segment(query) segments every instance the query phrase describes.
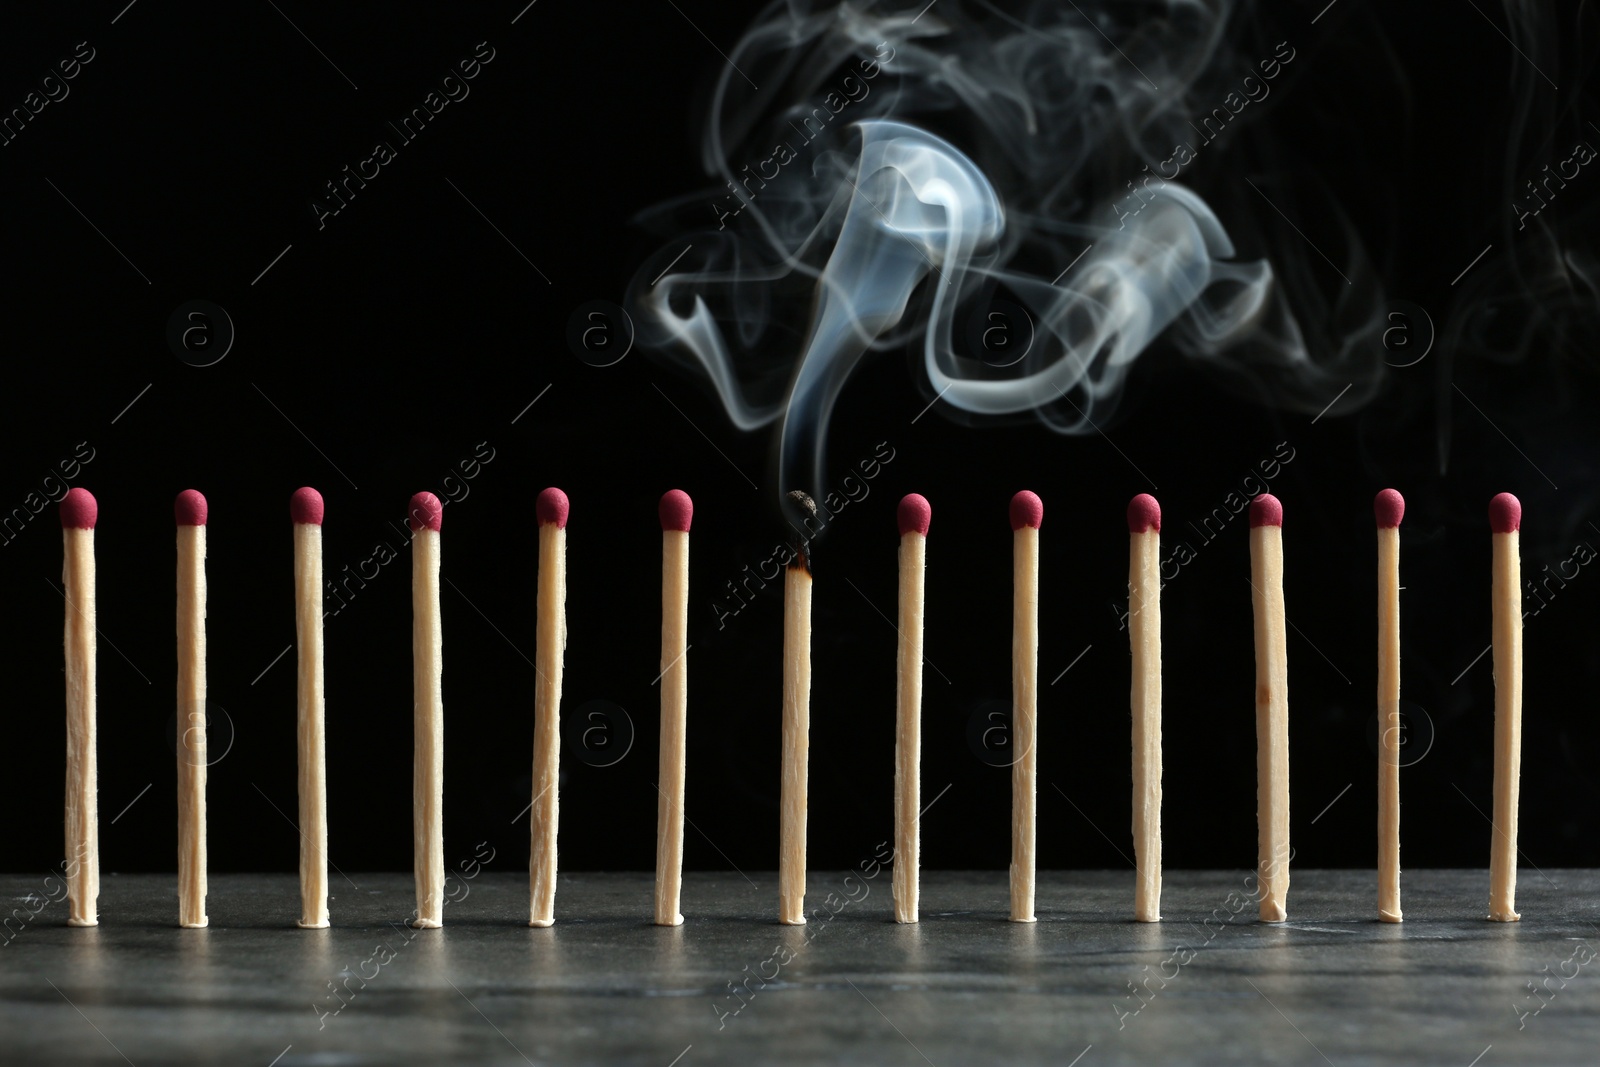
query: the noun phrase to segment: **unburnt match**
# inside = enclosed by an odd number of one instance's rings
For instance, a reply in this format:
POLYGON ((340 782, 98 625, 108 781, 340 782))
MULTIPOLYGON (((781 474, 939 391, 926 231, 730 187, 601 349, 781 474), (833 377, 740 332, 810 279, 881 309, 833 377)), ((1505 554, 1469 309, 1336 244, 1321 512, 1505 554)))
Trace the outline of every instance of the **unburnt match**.
POLYGON ((660 734, 655 923, 671 927, 683 923, 680 907, 683 845, 686 753, 688 568, 689 564, 689 534, 693 513, 693 502, 684 491, 673 489, 663 495, 657 509, 663 533, 660 701, 660 734))
POLYGON ((292 495, 290 505, 293 533, 297 658, 297 732, 299 824, 301 842, 299 871, 303 914, 296 924, 303 928, 325 928, 330 924, 328 915, 324 665, 322 602, 322 526, 325 502, 315 488, 303 487, 292 495))
POLYGON ((787 495, 786 503, 795 532, 795 552, 786 569, 784 600, 782 715, 782 760, 780 789, 779 922, 788 925, 805 924, 806 849, 809 734, 810 658, 812 579, 807 532, 816 514, 816 505, 810 496, 796 490, 787 495))
POLYGON ((539 528, 539 562, 536 609, 536 674, 532 787, 533 799, 530 814, 530 927, 548 927, 554 923, 554 897, 556 888, 560 727, 559 719, 564 649, 566 645, 566 530, 570 504, 564 492, 554 487, 541 491, 535 504, 539 528))
POLYGON ((1162 695, 1160 593, 1160 542, 1161 514, 1158 502, 1148 494, 1138 494, 1129 504, 1127 517, 1130 534, 1129 625, 1132 666, 1131 706, 1133 754, 1133 796, 1132 819, 1136 863, 1135 918, 1143 923, 1160 921, 1161 863, 1162 744, 1161 725, 1162 695))
POLYGON ((65 666, 67 746, 65 826, 67 892, 70 927, 96 926, 99 885, 97 786, 96 627, 96 586, 94 531, 97 520, 97 501, 86 489, 72 488, 62 499, 59 512, 63 530, 63 588, 65 600, 64 662, 65 666))
POLYGON ((895 846, 892 888, 896 922, 911 923, 918 922, 920 843, 920 757, 926 540, 931 520, 931 506, 923 496, 913 493, 902 498, 897 509, 897 523, 900 534, 899 567, 895 784, 895 846))
POLYGON ((1521 514, 1520 501, 1509 493, 1500 493, 1491 500, 1489 510, 1492 539, 1492 634, 1495 695, 1493 832, 1490 866, 1491 895, 1489 917, 1493 921, 1518 921, 1521 917, 1515 909, 1522 697, 1522 619, 1519 539, 1521 514))
POLYGON ((1258 791, 1258 871, 1261 921, 1285 922, 1290 850, 1286 619, 1283 587, 1282 506, 1275 496, 1265 493, 1254 498, 1249 507, 1256 673, 1256 711, 1258 791))
POLYGON ((208 508, 205 496, 193 489, 180 492, 174 506, 177 529, 177 611, 178 709, 177 742, 179 856, 178 863, 180 926, 187 928, 206 928, 207 864, 206 785, 207 764, 206 589, 205 561, 208 508))
POLYGON ((439 586, 441 553, 442 504, 434 494, 424 491, 411 497, 407 522, 412 534, 413 685, 414 691, 413 839, 416 916, 411 924, 417 928, 441 928, 445 878, 442 831, 443 743, 442 666, 442 623, 439 586))
POLYGON ((1042 521, 1043 502, 1032 491, 1022 490, 1014 495, 1009 506, 1010 523, 1014 533, 1012 788, 1013 808, 1010 878, 1010 921, 1034 922, 1036 862, 1036 793, 1037 763, 1036 740, 1039 555, 1039 531, 1042 521))
POLYGON ((1399 708, 1400 682, 1399 585, 1399 529, 1404 513, 1404 499, 1395 489, 1384 489, 1374 500, 1378 550, 1378 671, 1377 708, 1379 732, 1378 771, 1378 917, 1385 922, 1402 922, 1400 885, 1399 770, 1401 727, 1399 708))

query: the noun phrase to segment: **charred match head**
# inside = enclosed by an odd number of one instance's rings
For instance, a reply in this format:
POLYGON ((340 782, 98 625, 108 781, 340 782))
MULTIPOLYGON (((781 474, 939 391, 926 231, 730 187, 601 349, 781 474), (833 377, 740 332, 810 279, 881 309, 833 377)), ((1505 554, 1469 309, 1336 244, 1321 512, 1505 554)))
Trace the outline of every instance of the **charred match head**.
POLYGON ((324 517, 324 501, 319 492, 310 487, 301 487, 291 497, 290 507, 293 524, 322 525, 324 517))
POLYGON ((658 507, 658 514, 663 531, 672 531, 689 532, 693 514, 693 505, 690 496, 681 490, 673 489, 662 495, 658 507))
POLYGON ((1403 497, 1397 490, 1389 488, 1381 491, 1376 495, 1374 502, 1374 510, 1377 527, 1381 529, 1398 528, 1403 519, 1405 504, 1403 497))
POLYGON ((809 574, 811 570, 811 541, 812 527, 817 519, 817 508, 814 500, 806 493, 796 490, 786 494, 782 502, 784 517, 791 529, 790 541, 794 551, 794 557, 789 564, 790 568, 800 568, 809 574))
POLYGON ((1033 492, 1026 490, 1021 490, 1012 497, 1009 507, 1010 525, 1015 532, 1027 527, 1038 529, 1042 523, 1043 504, 1041 499, 1033 492))
POLYGON ((1131 533, 1144 533, 1152 530, 1159 533, 1161 529, 1161 512, 1159 504, 1152 495, 1140 493, 1131 500, 1127 510, 1127 521, 1131 533))
POLYGON ((412 495, 408 509, 408 526, 414 534, 425 528, 437 532, 441 531, 443 505, 435 495, 426 490, 412 495))
POLYGON ((1283 510, 1280 501, 1272 494, 1260 494, 1251 501, 1249 509, 1249 520, 1251 528, 1266 526, 1283 527, 1283 510))
POLYGON ((928 533, 931 521, 931 505, 921 494, 911 493, 902 498, 897 507, 897 521, 899 531, 902 537, 913 531, 925 537, 928 533))
POLYGON ((72 488, 60 501, 60 518, 63 529, 93 529, 97 523, 98 508, 96 499, 87 490, 80 488, 72 488))
POLYGON ((550 487, 541 491, 536 501, 536 513, 539 525, 554 524, 557 528, 564 529, 568 521, 569 509, 569 501, 567 496, 560 488, 550 487))
POLYGON ((1497 535, 1520 531, 1521 507, 1519 500, 1511 493, 1499 493, 1490 500, 1489 515, 1492 532, 1497 535))
POLYGON ((207 522, 208 508, 206 499, 198 490, 189 489, 182 492, 176 497, 174 508, 176 524, 180 526, 205 526, 207 522))

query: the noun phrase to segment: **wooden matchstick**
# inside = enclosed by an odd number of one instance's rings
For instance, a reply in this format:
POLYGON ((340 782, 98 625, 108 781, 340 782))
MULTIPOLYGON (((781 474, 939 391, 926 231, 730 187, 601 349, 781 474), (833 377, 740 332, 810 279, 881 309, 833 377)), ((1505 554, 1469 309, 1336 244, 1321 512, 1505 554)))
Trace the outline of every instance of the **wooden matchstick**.
POLYGON ((1384 489, 1374 500, 1378 549, 1378 671, 1377 708, 1379 732, 1378 771, 1378 917, 1385 922, 1401 922, 1399 765, 1401 738, 1399 705, 1400 687, 1399 580, 1399 528, 1404 512, 1404 499, 1395 489, 1384 489))
POLYGON ((1135 917, 1138 922, 1160 921, 1162 764, 1161 714, 1162 698, 1160 598, 1160 541, 1161 515, 1158 502, 1148 494, 1138 494, 1129 504, 1127 516, 1130 533, 1129 626, 1132 667, 1131 703, 1133 756, 1133 795, 1132 822, 1136 862, 1135 917))
POLYGON ((67 753, 65 827, 67 893, 69 904, 69 926, 96 926, 99 885, 96 731, 96 581, 93 531, 97 521, 97 501, 84 488, 72 488, 63 498, 60 505, 64 552, 63 579, 65 602, 64 656, 66 684, 67 753))
POLYGON ((808 495, 794 490, 786 497, 792 520, 798 518, 795 552, 786 569, 784 600, 782 712, 782 760, 780 788, 779 923, 789 925, 805 924, 806 849, 808 782, 811 612, 812 590, 811 564, 805 530, 816 513, 815 503, 808 495))
POLYGON ((442 656, 442 624, 439 583, 441 555, 442 504, 434 494, 425 491, 414 494, 409 503, 408 525, 412 533, 413 684, 414 690, 413 840, 416 907, 415 928, 441 928, 445 878, 442 831, 443 755, 442 656))
POLYGON ((1012 795, 1013 807, 1010 877, 1010 921, 1034 922, 1036 859, 1036 791, 1037 763, 1036 740, 1039 552, 1039 529, 1042 522, 1042 502, 1037 495, 1024 489, 1013 496, 1008 509, 1014 536, 1012 795))
POLYGON ((558 794, 560 745, 559 720, 564 650, 566 646, 566 527, 570 504, 564 492, 554 487, 543 490, 535 501, 539 527, 539 563, 536 612, 536 676, 532 788, 533 798, 530 813, 530 926, 547 927, 553 924, 557 869, 558 794))
POLYGON ((206 928, 207 864, 206 787, 207 766, 206 579, 205 575, 207 502, 200 492, 190 489, 179 494, 174 504, 177 527, 177 612, 178 706, 177 745, 179 840, 178 875, 180 926, 187 928, 206 928))
POLYGON ((1490 867, 1491 894, 1489 919, 1496 921, 1517 921, 1521 918, 1515 909, 1522 697, 1522 620, 1519 542, 1521 503, 1510 493, 1500 493, 1491 500, 1489 509, 1492 534, 1492 611, 1495 700, 1493 831, 1490 867))
POLYGON ((670 490, 659 500, 658 513, 663 532, 660 703, 660 735, 655 919, 656 925, 673 926, 683 923, 680 907, 682 869, 686 757, 687 663, 689 533, 693 511, 692 499, 681 490, 670 490))
POLYGON ((296 630, 298 650, 297 703, 298 792, 301 841, 299 870, 303 914, 296 924, 304 929, 329 927, 325 752, 324 652, 322 606, 322 526, 325 502, 316 490, 306 486, 293 493, 290 504, 293 532, 296 630))
POLYGON ((926 541, 931 519, 931 506, 923 496, 912 493, 901 499, 896 512, 900 535, 899 570, 895 788, 895 845, 892 889, 896 922, 910 923, 918 922, 920 843, 920 753, 926 541))
POLYGON ((1289 790, 1286 619, 1283 588, 1282 506, 1274 496, 1262 493, 1250 503, 1250 541, 1256 669, 1256 706, 1258 793, 1258 873, 1260 897, 1259 916, 1265 922, 1283 922, 1286 918, 1285 902, 1289 883, 1289 790))

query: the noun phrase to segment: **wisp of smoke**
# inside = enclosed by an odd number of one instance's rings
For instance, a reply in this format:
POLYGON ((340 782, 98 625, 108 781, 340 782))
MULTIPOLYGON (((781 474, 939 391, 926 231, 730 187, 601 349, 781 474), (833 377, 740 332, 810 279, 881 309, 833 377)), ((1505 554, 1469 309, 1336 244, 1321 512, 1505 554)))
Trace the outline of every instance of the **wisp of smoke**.
POLYGON ((1375 390, 1383 364, 1375 344, 1381 297, 1349 228, 1343 292, 1327 300, 1297 261, 1289 272, 1301 294, 1288 293, 1273 258, 1241 259, 1219 215, 1173 169, 1208 166, 1223 154, 1190 119, 1213 111, 1261 58, 1229 42, 1232 6, 1201 2, 1037 4, 1015 13, 945 0, 935 8, 886 13, 873 3, 822 8, 775 2, 746 31, 713 89, 702 158, 718 189, 662 208, 655 220, 700 217, 640 269, 628 294, 644 344, 704 375, 738 429, 778 426, 779 490, 822 487, 829 416, 852 371, 870 351, 916 352, 919 386, 942 410, 966 421, 1031 417, 1062 433, 1090 432, 1112 412, 1131 367, 1160 338, 1182 353, 1249 375, 1253 387, 1285 406, 1314 411, 1347 382, 1355 404, 1375 390), (1294 315, 1298 295, 1318 317, 1314 331, 1294 315))

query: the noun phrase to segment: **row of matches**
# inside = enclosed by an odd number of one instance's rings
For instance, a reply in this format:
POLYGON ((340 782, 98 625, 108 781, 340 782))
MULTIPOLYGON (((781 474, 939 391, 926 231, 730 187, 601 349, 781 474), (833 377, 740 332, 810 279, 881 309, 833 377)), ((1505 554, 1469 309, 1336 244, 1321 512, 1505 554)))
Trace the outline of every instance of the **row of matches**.
MULTIPOLYGON (((70 926, 96 926, 99 885, 96 756, 94 497, 75 487, 61 501, 64 549, 67 740, 66 842, 70 926)), ((1265 493, 1249 506, 1255 649, 1260 919, 1284 922, 1290 869, 1288 711, 1281 503, 1265 493)), ((410 500, 413 594, 415 927, 440 927, 445 899, 442 828, 443 770, 442 626, 440 613, 441 501, 424 491, 410 500)), ((1161 736, 1160 507, 1142 493, 1128 505, 1135 919, 1159 922, 1161 885, 1161 736)), ((177 497, 179 920, 182 927, 206 927, 206 777, 206 500, 189 489, 177 497)), ((291 496, 298 661, 297 710, 301 928, 328 927, 322 545, 323 499, 304 487, 291 496)), ((567 496, 552 487, 539 493, 529 926, 554 923, 562 668, 565 645, 567 496)), ((672 489, 658 505, 663 536, 659 788, 654 922, 680 925, 686 750, 690 497, 672 489)), ((1489 919, 1514 922, 1521 704, 1520 503, 1508 493, 1490 501, 1495 699, 1493 835, 1489 919)), ((921 709, 926 548, 932 506, 913 493, 898 503, 899 568, 893 883, 894 916, 899 923, 918 921, 921 709)), ((1009 504, 1013 540, 1013 804, 1009 918, 1034 922, 1037 747, 1037 621, 1042 500, 1023 490, 1009 504)), ((784 591, 778 922, 805 924, 805 898, 812 573, 803 538, 787 568, 784 591)), ((1405 502, 1388 488, 1376 496, 1378 616, 1378 917, 1401 922, 1399 848, 1399 530, 1405 502)), ((796 492, 789 503, 814 513, 812 500, 796 492)))

